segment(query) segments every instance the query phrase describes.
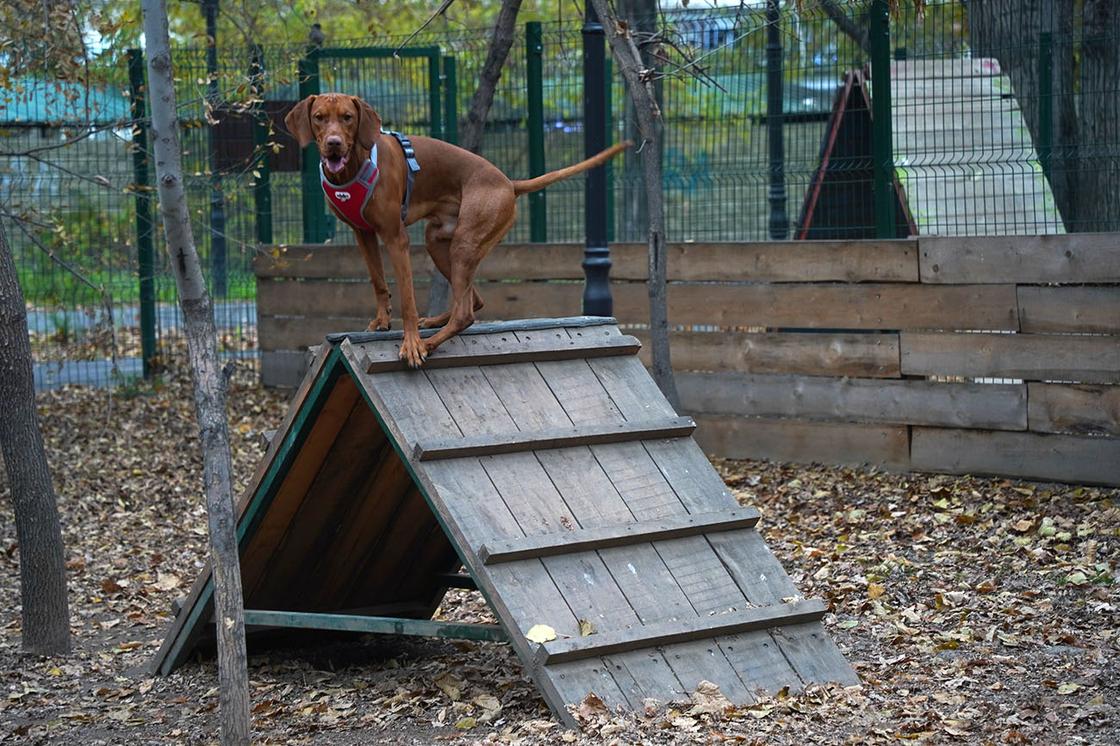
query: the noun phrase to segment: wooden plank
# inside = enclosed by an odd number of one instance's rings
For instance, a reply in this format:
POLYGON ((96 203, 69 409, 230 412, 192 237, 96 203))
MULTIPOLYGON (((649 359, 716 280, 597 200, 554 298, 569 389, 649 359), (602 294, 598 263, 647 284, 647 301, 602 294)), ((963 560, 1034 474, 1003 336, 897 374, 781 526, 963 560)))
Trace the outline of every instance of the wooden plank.
POLYGON ((500 625, 457 623, 428 620, 342 614, 245 609, 245 626, 262 626, 276 628, 308 629, 460 639, 495 642, 505 642, 509 639, 500 625))
POLYGON ((1024 385, 1001 385, 934 382, 930 381, 854 379, 780 375, 759 375, 736 373, 677 373, 676 380, 683 409, 693 414, 732 415, 893 424, 911 424, 992 429, 1023 430, 1027 429, 1027 393, 1024 385))
POLYGON ((307 350, 292 350, 288 351, 261 351, 261 384, 266 387, 287 388, 295 388, 303 380, 308 369, 308 360, 311 355, 307 350))
POLYGON ((758 459, 782 462, 864 465, 874 465, 898 471, 907 471, 910 467, 908 427, 898 426, 814 422, 713 415, 698 415, 696 439, 704 452, 719 458, 740 459, 758 459))
MULTIPOLYGON (((673 367, 679 371, 735 371, 753 373, 787 373, 807 375, 888 378, 900 377, 898 334, 774 333, 755 333, 728 331, 712 332, 673 332, 670 336, 673 367)), ((648 332, 636 331, 632 333, 644 344, 640 355, 643 363, 650 365, 648 332)))
MULTIPOLYGON (((563 329, 519 335, 523 340, 515 347, 494 336, 478 336, 464 337, 462 346, 440 346, 425 362, 424 367, 429 369, 457 366, 474 366, 589 358, 637 354, 642 344, 634 337, 618 335, 571 338, 563 329)), ((382 346, 366 355, 366 372, 371 374, 394 370, 407 370, 407 364, 398 358, 399 344, 388 347, 382 346)))
POLYGON ((1028 389, 1028 430, 1040 432, 1120 436, 1120 387, 1030 383, 1028 389))
POLYGON ((912 463, 915 470, 951 473, 1018 477, 1028 479, 1086 484, 1120 485, 1120 439, 1029 433, 1018 433, 922 428, 914 428, 912 436, 912 463))
POLYGON ((461 573, 443 573, 437 576, 439 581, 448 587, 453 588, 469 590, 477 590, 478 586, 474 579, 469 574, 461 573))
MULTIPOLYGON (((370 315, 346 317, 316 316, 283 316, 262 315, 258 317, 258 341, 261 352, 301 350, 313 345, 321 344, 327 335, 340 332, 365 330, 370 320, 370 315)), ((399 320, 394 320, 394 328, 400 328, 399 320)), ((368 313, 368 309, 362 308, 363 313, 368 313)))
POLYGON ((920 241, 920 270, 922 283, 980 284, 985 283, 1120 283, 1120 235, 1104 233, 1078 233, 1074 234, 1023 236, 924 237, 920 241))
POLYGON ((650 521, 636 521, 628 523, 577 529, 554 534, 541 535, 484 546, 479 551, 480 559, 487 565, 541 557, 618 547, 667 539, 672 539, 751 527, 757 523, 760 514, 752 508, 696 514, 650 521))
POLYGON ((1023 332, 1042 333, 1059 332, 1120 334, 1120 287, 1029 287, 1021 286, 1017 290, 1023 332))
POLYGON ((810 599, 772 606, 739 610, 687 620, 673 620, 612 632, 607 632, 580 638, 547 642, 540 646, 536 659, 542 665, 568 661, 725 635, 730 635, 820 620, 827 611, 827 606, 822 600, 810 599))
MULTIPOLYGON (((676 325, 710 325, 740 329, 751 326, 846 329, 951 329, 1018 330, 1015 286, 991 285, 845 284, 750 284, 672 283, 669 289, 670 315, 676 325)), ((260 281, 258 292, 258 312, 264 315, 295 315, 292 309, 314 309, 317 316, 358 317, 372 312, 372 293, 367 283, 312 281, 260 281)), ((533 316, 570 316, 581 312, 583 284, 574 282, 509 283, 480 283, 478 288, 486 304, 478 315, 480 319, 521 318, 533 316)), ((644 284, 621 282, 613 285, 616 318, 625 323, 648 322, 648 297, 644 284)))
POLYGON ((904 332, 901 336, 902 372, 908 375, 922 375, 1016 378, 1031 380, 1094 383, 1120 383, 1120 338, 1098 336, 1023 334, 936 334, 904 332))
POLYGON ((691 418, 679 417, 670 419, 622 424, 545 429, 535 432, 509 432, 452 439, 422 441, 415 446, 414 457, 417 461, 424 461, 517 453, 541 449, 551 449, 648 439, 687 437, 694 431, 695 425, 691 418))
MULTIPOLYGON (((861 241, 678 243, 668 245, 668 274, 670 281, 704 281, 708 280, 786 282, 832 281, 857 282, 916 282, 918 278, 916 242, 903 240, 861 241)), ((476 281, 528 280, 583 280, 583 244, 498 244, 479 266, 476 281)), ((263 254, 254 258, 254 272, 258 278, 368 279, 365 264, 356 246, 287 246, 279 257, 263 254)), ((612 279, 644 282, 648 277, 647 245, 619 243, 611 245, 612 279)), ((412 247, 413 273, 427 275, 432 265, 423 247, 412 247)))

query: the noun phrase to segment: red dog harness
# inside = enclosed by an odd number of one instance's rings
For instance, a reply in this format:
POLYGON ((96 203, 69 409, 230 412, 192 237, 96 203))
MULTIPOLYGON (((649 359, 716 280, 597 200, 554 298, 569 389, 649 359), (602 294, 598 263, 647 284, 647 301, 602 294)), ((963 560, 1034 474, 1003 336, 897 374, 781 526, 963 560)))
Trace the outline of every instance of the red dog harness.
POLYGON ((328 180, 320 162, 321 185, 327 199, 346 223, 356 230, 373 233, 374 227, 367 222, 363 215, 364 209, 371 198, 379 176, 379 170, 377 164, 377 150, 375 145, 371 151, 371 155, 363 164, 355 178, 343 185, 335 185, 328 180))

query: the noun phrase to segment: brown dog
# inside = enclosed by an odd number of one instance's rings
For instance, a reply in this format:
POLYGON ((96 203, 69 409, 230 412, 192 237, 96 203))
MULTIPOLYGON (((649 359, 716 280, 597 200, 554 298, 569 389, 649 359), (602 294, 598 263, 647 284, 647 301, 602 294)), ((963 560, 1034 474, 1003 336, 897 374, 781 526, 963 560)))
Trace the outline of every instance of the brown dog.
POLYGON ((622 142, 580 163, 527 180, 510 181, 497 167, 477 155, 440 140, 423 137, 411 138, 419 165, 406 215, 401 216, 409 168, 401 144, 391 135, 381 132, 381 119, 368 103, 356 97, 338 93, 311 96, 298 103, 285 118, 287 128, 303 148, 315 140, 322 158, 322 173, 328 185, 347 185, 357 178, 375 147, 379 172, 372 195, 360 211, 360 227, 331 204, 332 212, 351 225, 367 266, 376 298, 376 315, 369 325, 370 331, 390 328, 390 299, 378 248, 378 236, 387 247, 400 290, 404 333, 399 358, 418 368, 432 350, 473 323, 475 311, 483 305, 472 282, 479 263, 510 229, 516 216, 516 198, 602 164, 631 144, 622 142), (438 317, 419 319, 415 301, 406 225, 426 219, 425 245, 436 267, 448 279, 453 293, 448 312, 438 317), (422 341, 419 329, 443 326, 442 330, 422 341))

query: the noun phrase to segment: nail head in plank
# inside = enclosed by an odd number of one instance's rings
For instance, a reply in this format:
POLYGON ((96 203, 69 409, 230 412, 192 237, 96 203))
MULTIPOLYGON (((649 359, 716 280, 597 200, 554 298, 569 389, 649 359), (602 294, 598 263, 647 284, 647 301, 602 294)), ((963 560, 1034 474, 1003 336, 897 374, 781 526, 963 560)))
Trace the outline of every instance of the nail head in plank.
POLYGON ((499 625, 439 622, 435 620, 322 613, 257 610, 245 610, 245 626, 260 626, 327 630, 434 637, 500 642, 508 640, 504 631, 499 625))
MULTIPOLYGON (((572 338, 564 335, 563 339, 546 336, 535 337, 527 341, 521 339, 512 345, 485 337, 472 338, 459 349, 437 349, 425 362, 425 368, 433 368, 541 362, 638 354, 642 344, 634 337, 618 335, 589 338, 572 338)), ((369 350, 363 368, 370 374, 407 369, 407 364, 398 358, 398 347, 369 350)))
POLYGON ((693 619, 668 621, 617 631, 545 643, 538 648, 535 659, 539 665, 544 665, 707 638, 820 620, 828 610, 826 604, 817 598, 784 604, 749 609, 693 619))
POLYGON ((549 449, 653 439, 687 437, 695 430, 695 422, 688 416, 653 421, 567 428, 544 429, 534 432, 522 432, 495 434, 454 439, 441 439, 418 443, 414 452, 415 460, 422 461, 513 453, 542 449, 549 449))
POLYGON ((483 545, 478 553, 483 563, 489 565, 526 559, 595 550, 753 527, 759 520, 759 512, 751 507, 733 510, 671 517, 658 520, 566 531, 483 545))

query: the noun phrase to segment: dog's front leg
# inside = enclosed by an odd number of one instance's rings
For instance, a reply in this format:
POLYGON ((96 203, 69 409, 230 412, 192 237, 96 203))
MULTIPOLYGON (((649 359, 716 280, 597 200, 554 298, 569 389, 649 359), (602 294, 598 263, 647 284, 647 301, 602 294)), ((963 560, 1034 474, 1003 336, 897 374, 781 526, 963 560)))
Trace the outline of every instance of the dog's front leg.
POLYGON ((380 234, 389 252, 400 294, 403 329, 403 338, 398 358, 406 361, 410 367, 419 369, 427 355, 427 350, 421 340, 419 332, 419 319, 415 297, 409 251, 409 240, 402 224, 392 232, 380 234))
POLYGON ((391 311, 391 296, 386 282, 376 234, 355 230, 354 232, 369 274, 376 300, 376 315, 367 328, 371 331, 381 331, 390 329, 391 311))

